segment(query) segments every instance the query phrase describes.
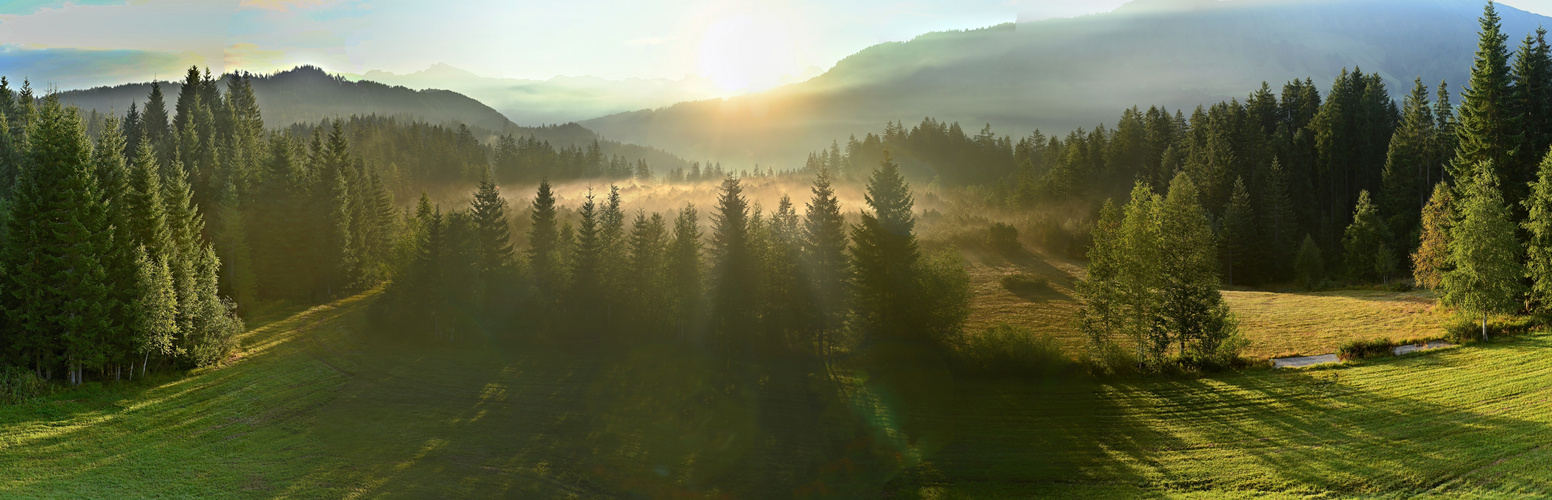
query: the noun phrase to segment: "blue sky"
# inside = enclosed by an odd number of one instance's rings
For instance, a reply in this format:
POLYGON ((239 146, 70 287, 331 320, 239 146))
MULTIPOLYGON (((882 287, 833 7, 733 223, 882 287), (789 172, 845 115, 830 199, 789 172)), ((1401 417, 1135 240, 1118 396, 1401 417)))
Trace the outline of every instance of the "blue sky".
MULTIPOLYGON (((590 75, 613 79, 707 77, 748 91, 770 86, 782 75, 810 75, 871 44, 908 39, 929 31, 976 28, 1007 22, 1109 11, 1126 0, 674 0, 471 1, 355 0, 0 0, 0 74, 30 78, 36 87, 72 88, 121 82, 177 78, 190 63, 208 67, 217 72, 245 70, 263 73, 311 63, 333 72, 360 74, 373 69, 405 73, 443 62, 484 76, 543 79, 559 75, 590 75)), ((1517 0, 1504 3, 1535 12, 1552 13, 1552 0, 1517 0)))

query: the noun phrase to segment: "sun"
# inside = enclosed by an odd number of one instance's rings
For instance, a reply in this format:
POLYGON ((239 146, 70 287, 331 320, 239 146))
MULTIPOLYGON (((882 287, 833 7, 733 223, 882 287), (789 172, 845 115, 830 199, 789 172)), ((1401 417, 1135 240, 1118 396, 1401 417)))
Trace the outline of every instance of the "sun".
POLYGON ((720 19, 706 29, 701 42, 699 63, 700 73, 731 94, 765 90, 782 84, 785 76, 795 74, 798 69, 798 59, 790 28, 774 16, 765 16, 742 13, 720 19))

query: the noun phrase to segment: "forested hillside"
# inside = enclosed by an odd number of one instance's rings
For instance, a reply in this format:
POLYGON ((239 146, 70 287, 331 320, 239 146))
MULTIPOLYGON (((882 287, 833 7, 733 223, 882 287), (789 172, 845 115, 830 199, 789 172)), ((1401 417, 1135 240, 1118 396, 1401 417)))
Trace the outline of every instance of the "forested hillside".
MULTIPOLYGON (((685 164, 683 160, 654 148, 608 140, 575 123, 529 127, 517 126, 500 113, 480 102, 458 93, 440 89, 412 90, 367 80, 350 81, 309 65, 269 75, 242 75, 251 89, 256 105, 264 111, 266 121, 271 127, 313 124, 325 120, 373 117, 405 124, 418 122, 451 129, 466 126, 473 137, 483 143, 507 135, 547 142, 557 148, 570 147, 586 148, 596 143, 604 154, 624 156, 633 162, 641 160, 664 170, 685 164)), ((211 89, 226 89, 237 75, 211 76, 207 70, 203 75, 186 75, 182 81, 172 82, 138 83, 63 92, 59 95, 63 104, 81 108, 90 134, 94 135, 102 117, 123 114, 133 106, 144 108, 154 85, 167 95, 177 95, 192 76, 211 89)))
POLYGON ((205 366, 225 360, 245 316, 270 304, 319 302, 367 289, 390 279, 415 260, 417 219, 408 209, 414 195, 463 189, 496 176, 521 181, 651 177, 646 161, 605 154, 599 141, 561 147, 535 137, 496 136, 482 142, 467 124, 440 125, 382 116, 356 116, 269 128, 253 82, 247 75, 227 75, 218 81, 192 67, 174 95, 152 83, 143 102, 129 105, 123 115, 84 114, 53 93, 40 97, 25 83, 18 89, 0 77, 0 298, 0 339, 6 365, 23 367, 45 381, 65 372, 70 382, 132 377, 155 368, 205 366))
MULTIPOLYGON (((715 158, 737 169, 757 163, 782 169, 800 166, 806 153, 837 138, 858 137, 886 122, 916 123, 926 116, 978 130, 986 124, 1017 136, 1038 129, 1056 135, 1114 120, 1116 110, 1149 105, 1189 111, 1197 105, 1240 97, 1269 79, 1309 78, 1325 92, 1344 68, 1359 69, 1399 94, 1418 76, 1431 86, 1445 79, 1460 89, 1472 60, 1473 22, 1482 5, 1474 0, 1298 2, 1267 0, 1138 0, 1109 13, 1004 25, 975 30, 926 34, 906 42, 878 44, 845 59, 823 75, 806 82, 746 96, 683 103, 659 109, 624 113, 581 122, 587 127, 615 140, 652 144, 688 158, 715 158)), ((1529 33, 1552 20, 1505 6, 1500 8, 1507 33, 1529 33)), ((975 169, 969 162, 954 168, 975 169)))

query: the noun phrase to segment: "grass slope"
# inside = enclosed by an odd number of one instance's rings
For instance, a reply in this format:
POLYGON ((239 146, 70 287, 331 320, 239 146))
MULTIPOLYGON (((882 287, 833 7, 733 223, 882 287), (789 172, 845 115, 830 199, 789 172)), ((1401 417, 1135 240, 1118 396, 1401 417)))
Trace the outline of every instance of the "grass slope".
MULTIPOLYGON (((476 331, 458 346, 429 348, 387 343, 366 328, 361 314, 371 294, 302 312, 246 334, 242 360, 212 371, 68 391, 45 401, 0 409, 0 497, 613 497, 745 497, 706 485, 754 482, 787 473, 784 456, 751 462, 738 458, 757 422, 747 401, 723 397, 721 406, 696 405, 719 389, 698 384, 705 369, 646 349, 603 363, 544 349, 498 346, 476 331), (732 463, 757 464, 753 469, 729 469, 732 463)), ((1203 378, 1016 381, 958 381, 955 389, 910 417, 934 424, 950 438, 921 452, 919 465, 879 477, 884 493, 903 498, 1089 497, 1412 496, 1546 496, 1552 493, 1552 376, 1552 336, 1536 335, 1498 343, 1328 369, 1248 372, 1203 378)), ((776 498, 816 492, 859 496, 828 486, 810 489, 762 491, 776 498)), ((887 417, 868 421, 884 434, 898 435, 887 417)), ((868 414, 899 413, 874 400, 868 414)))
MULTIPOLYGON (((1444 335, 1448 314, 1437 310, 1434 296, 1428 292, 1396 292, 1369 290, 1282 293, 1244 290, 1225 290, 1222 295, 1240 322, 1241 332, 1251 341, 1244 354, 1253 358, 1263 358, 1334 353, 1345 342, 1352 339, 1374 340, 1383 338, 1395 341, 1444 335)), ((1080 305, 1074 290, 1076 278, 1084 273, 1080 263, 1038 254, 1010 258, 981 252, 967 252, 974 297, 967 331, 977 332, 1004 322, 1057 338, 1069 353, 1076 354, 1085 350, 1085 338, 1070 322, 1080 305), (1037 293, 1008 290, 999 282, 1003 276, 1025 274, 1046 277, 1051 290, 1037 293)))

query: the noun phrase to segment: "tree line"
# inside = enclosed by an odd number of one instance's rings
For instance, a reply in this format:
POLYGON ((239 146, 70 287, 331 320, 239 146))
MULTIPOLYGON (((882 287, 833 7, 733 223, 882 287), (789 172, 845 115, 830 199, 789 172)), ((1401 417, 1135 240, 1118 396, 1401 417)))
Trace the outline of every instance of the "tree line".
POLYGON ((516 331, 596 345, 674 344, 699 347, 723 359, 754 363, 795 356, 821 365, 837 352, 869 345, 897 343, 944 348, 955 345, 969 306, 968 276, 954 255, 923 255, 914 238, 914 202, 898 163, 885 156, 868 181, 868 210, 861 211, 859 223, 848 227, 827 170, 815 173, 809 202, 801 209, 787 196, 770 212, 746 199, 739 176, 724 177, 717 204, 708 215, 709 233, 703 234, 701 209, 690 204, 671 214, 629 212, 617 189, 589 194, 575 212, 576 223, 567 222, 548 181, 541 182, 526 215, 531 221, 526 250, 515 250, 506 219, 509 210, 493 181, 483 181, 467 207, 445 211, 423 196, 414 216, 415 257, 373 312, 380 324, 450 340, 477 332, 516 331))
MULTIPOLYGON (((85 378, 116 379, 162 367, 206 366, 225 360, 242 328, 241 315, 265 302, 319 302, 381 284, 415 262, 420 218, 395 201, 395 195, 481 178, 510 157, 505 138, 481 145, 467 126, 436 126, 373 116, 343 118, 267 131, 247 74, 215 76, 190 67, 176 97, 164 95, 159 84, 121 116, 83 116, 53 94, 38 97, 26 81, 18 90, 0 76, 0 327, 4 363, 29 368, 40 377, 80 384, 85 378)), ((528 162, 539 172, 574 178, 609 173, 567 162, 553 153, 528 162)), ((583 157, 597 159, 597 144, 583 157)))

